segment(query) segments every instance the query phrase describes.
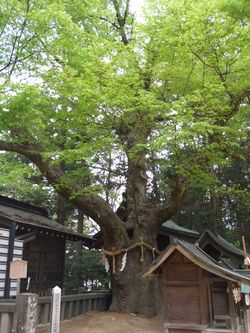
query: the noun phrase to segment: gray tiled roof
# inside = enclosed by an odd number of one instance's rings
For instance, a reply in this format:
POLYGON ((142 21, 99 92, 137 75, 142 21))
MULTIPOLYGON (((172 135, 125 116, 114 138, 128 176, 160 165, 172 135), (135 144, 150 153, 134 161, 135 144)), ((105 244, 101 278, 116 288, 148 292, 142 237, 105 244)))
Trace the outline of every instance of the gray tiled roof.
POLYGON ((212 258, 197 245, 186 241, 176 239, 176 243, 171 245, 159 256, 152 263, 141 275, 145 277, 151 274, 158 269, 171 254, 176 250, 181 253, 195 264, 200 267, 216 275, 232 281, 245 284, 250 286, 250 275, 246 274, 245 270, 235 270, 228 267, 224 267, 223 263, 218 262, 212 258))
POLYGON ((183 235, 190 236, 189 238, 194 238, 194 242, 196 238, 197 245, 198 243, 201 247, 202 242, 205 238, 208 235, 213 241, 216 247, 217 246, 222 251, 233 254, 239 257, 243 258, 243 251, 232 244, 219 235, 210 231, 211 230, 206 230, 200 234, 199 232, 180 226, 171 220, 168 220, 162 224, 161 229, 165 231, 169 234, 183 235))
POLYGON ((224 249, 231 253, 232 253, 243 258, 243 251, 232 244, 219 235, 211 232, 210 230, 205 230, 197 241, 198 244, 202 244, 203 239, 207 236, 205 235, 209 235, 211 238, 219 247, 224 249))
POLYGON ((14 221, 19 224, 25 225, 37 228, 45 229, 51 232, 58 232, 66 235, 71 236, 80 240, 93 241, 90 237, 87 237, 79 233, 73 232, 69 230, 64 226, 56 222, 41 214, 37 214, 37 213, 13 207, 0 203, 0 220, 5 218, 9 220, 14 221))
MULTIPOLYGON (((196 244, 192 244, 188 242, 179 240, 178 243, 179 244, 187 251, 193 256, 199 260, 201 260, 203 263, 212 268, 219 273, 220 272, 225 275, 229 277, 234 278, 237 282, 238 280, 239 279, 247 279, 248 281, 249 286, 250 284, 250 277, 245 274, 244 270, 236 270, 224 267, 223 263, 218 262, 212 258, 197 245, 196 244)), ((243 282, 246 283, 247 281, 243 282)))

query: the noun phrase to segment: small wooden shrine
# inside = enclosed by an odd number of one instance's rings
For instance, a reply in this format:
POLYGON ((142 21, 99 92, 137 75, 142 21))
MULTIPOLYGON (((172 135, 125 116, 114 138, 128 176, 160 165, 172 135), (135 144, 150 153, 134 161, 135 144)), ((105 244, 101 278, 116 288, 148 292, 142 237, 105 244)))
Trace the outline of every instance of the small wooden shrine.
MULTIPOLYGON (((64 266, 64 260, 66 240, 75 241, 81 241, 84 246, 88 247, 92 247, 94 240, 81 234, 70 231, 65 227, 53 221, 49 218, 46 210, 17 200, 0 196, 0 227, 5 228, 9 230, 8 236, 9 240, 6 244, 6 249, 4 250, 6 257, 4 261, 10 263, 13 259, 14 245, 16 240, 22 241, 23 245, 22 259, 28 261, 28 270, 27 279, 21 279, 21 292, 29 292, 36 293, 42 296, 48 295, 53 287, 58 286, 63 288, 64 266)), ((4 298, 8 298, 10 294, 10 286, 8 264, 7 265, 7 271, 1 271, 7 289, 4 293, 4 298)), ((1 253, 0 255, 0 269, 1 267, 1 253)))
MULTIPOLYGON (((239 270, 235 269, 227 263, 222 260, 217 260, 213 258, 200 247, 198 243, 191 243, 184 240, 177 239, 173 239, 173 241, 152 263, 141 275, 146 278, 151 278, 157 274, 162 288, 164 302, 163 313, 165 331, 171 333, 210 333, 250 333, 250 311, 249 307, 250 303, 249 295, 250 291, 250 270, 239 270)), ((228 247, 228 244, 224 244, 223 251, 225 246, 228 247)), ((238 251, 231 248, 232 251, 238 251)))

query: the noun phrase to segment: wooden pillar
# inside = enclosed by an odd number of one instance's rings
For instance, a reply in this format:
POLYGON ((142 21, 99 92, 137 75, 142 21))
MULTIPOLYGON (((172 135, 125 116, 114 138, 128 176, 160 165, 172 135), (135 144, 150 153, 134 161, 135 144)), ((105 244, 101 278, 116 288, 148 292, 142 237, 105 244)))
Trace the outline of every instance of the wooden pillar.
POLYGON ((4 295, 4 299, 9 299, 10 295, 10 292, 11 280, 9 276, 10 272, 10 262, 13 261, 14 247, 15 237, 16 223, 14 222, 12 222, 9 231, 9 238, 8 249, 7 260, 6 271, 5 280, 4 295))
POLYGON ((237 322, 236 311, 235 307, 237 306, 234 302, 232 290, 233 288, 233 284, 230 280, 230 282, 228 282, 229 294, 228 292, 229 302, 229 313, 231 320, 231 326, 232 332, 237 332, 238 328, 237 322))
POLYGON ((201 325, 206 326, 208 325, 208 303, 206 291, 206 285, 203 276, 203 270, 199 268, 199 286, 200 304, 200 312, 201 318, 200 316, 201 324, 201 325))
POLYGON ((38 296, 34 294, 24 293, 26 294, 21 294, 17 296, 16 305, 16 310, 13 330, 11 330, 15 333, 35 333, 35 331, 37 323, 37 308, 38 296))
POLYGON ((250 309, 245 307, 244 307, 243 311, 244 319, 244 333, 250 333, 250 309))

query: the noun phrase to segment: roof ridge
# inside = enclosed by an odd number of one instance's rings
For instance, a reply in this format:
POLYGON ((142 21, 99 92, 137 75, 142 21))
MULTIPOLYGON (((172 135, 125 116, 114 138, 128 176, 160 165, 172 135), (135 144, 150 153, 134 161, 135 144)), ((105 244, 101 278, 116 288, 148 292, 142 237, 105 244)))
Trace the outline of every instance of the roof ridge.
POLYGON ((35 213, 38 215, 42 216, 49 217, 49 215, 47 209, 19 200, 12 198, 0 195, 0 205, 3 205, 18 209, 28 212, 35 213))

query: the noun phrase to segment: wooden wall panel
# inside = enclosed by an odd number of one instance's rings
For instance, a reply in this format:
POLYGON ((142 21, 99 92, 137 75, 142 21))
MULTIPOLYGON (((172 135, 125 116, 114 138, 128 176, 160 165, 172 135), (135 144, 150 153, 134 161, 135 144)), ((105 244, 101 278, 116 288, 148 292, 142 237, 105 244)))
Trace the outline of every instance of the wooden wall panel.
POLYGON ((199 270, 195 265, 187 264, 181 264, 183 265, 177 264, 167 264, 165 270, 165 274, 167 281, 198 281, 199 277, 199 270))
POLYGON ((227 289, 227 283, 223 281, 219 282, 219 281, 213 283, 213 300, 214 314, 217 315, 228 315, 229 313, 229 303, 227 289))
POLYGON ((174 252, 166 263, 165 261, 163 268, 164 276, 164 302, 165 324, 170 333, 184 333, 188 330, 186 326, 191 325, 188 329, 189 333, 193 330, 197 329, 196 333, 203 327, 210 325, 214 328, 230 329, 231 325, 232 313, 229 312, 229 304, 227 288, 227 281, 220 278, 210 273, 205 271, 194 264, 179 253, 174 252))
POLYGON ((167 286, 165 293, 165 298, 167 315, 169 323, 176 323, 197 324, 201 324, 200 301, 199 286, 184 286, 178 285, 180 286, 167 286))
POLYGON ((229 313, 228 295, 223 293, 213 293, 213 297, 214 311, 215 315, 228 315, 229 313))
POLYGON ((182 263, 187 264, 192 264, 193 266, 193 262, 191 261, 187 258, 183 256, 182 257, 182 263))
POLYGON ((168 260, 168 264, 178 264, 182 263, 182 257, 183 257, 180 253, 176 252, 175 252, 172 254, 171 255, 168 260))
MULTIPOLYGON (((51 289, 57 285, 60 287, 63 287, 63 281, 64 253, 65 249, 64 240, 62 239, 51 238, 38 235, 36 239, 30 242, 25 244, 24 249, 24 259, 28 261, 28 275, 31 279, 29 291, 38 293, 41 295, 46 295, 50 293, 51 289)), ((26 285, 25 282, 21 285, 22 291, 26 291, 25 290, 26 285)))

